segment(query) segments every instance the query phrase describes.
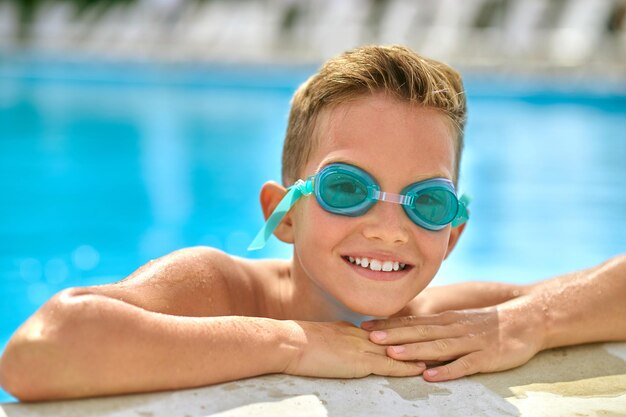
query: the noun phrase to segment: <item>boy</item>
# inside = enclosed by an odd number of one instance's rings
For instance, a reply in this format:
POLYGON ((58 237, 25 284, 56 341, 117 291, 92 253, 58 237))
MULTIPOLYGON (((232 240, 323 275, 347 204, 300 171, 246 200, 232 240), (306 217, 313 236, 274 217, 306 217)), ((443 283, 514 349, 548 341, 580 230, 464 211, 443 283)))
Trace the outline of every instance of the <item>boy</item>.
MULTIPOLYGON (((542 348, 596 339, 625 338, 617 324, 596 326, 593 334, 580 330, 575 338, 550 330, 563 323, 559 294, 548 301, 537 288, 553 288, 571 277, 562 277, 540 285, 525 287, 502 284, 462 284, 445 290, 424 290, 461 237, 466 219, 465 201, 456 194, 466 110, 464 92, 459 74, 443 64, 421 57, 403 47, 362 47, 329 61, 294 94, 283 153, 283 185, 267 182, 260 192, 261 207, 268 222, 252 245, 259 248, 272 232, 280 239, 295 246, 292 261, 239 259, 209 248, 187 248, 148 263, 120 283, 95 287, 67 289, 51 299, 14 334, 0 362, 0 381, 7 390, 22 400, 54 399, 192 387, 269 373, 283 373, 306 376, 354 378, 373 374, 397 376, 425 375, 428 380, 439 381, 479 372, 494 371, 522 364, 542 348), (539 306, 551 305, 556 312, 553 316, 539 306), (359 323, 372 316, 389 319, 359 323), (458 308, 473 309, 425 315, 458 308)), ((619 259, 581 276, 605 277, 602 288, 624 290, 614 271, 624 271, 624 259, 619 259)), ((599 307, 600 319, 625 309, 613 298, 599 307)), ((592 281, 578 282, 575 293, 592 281)))

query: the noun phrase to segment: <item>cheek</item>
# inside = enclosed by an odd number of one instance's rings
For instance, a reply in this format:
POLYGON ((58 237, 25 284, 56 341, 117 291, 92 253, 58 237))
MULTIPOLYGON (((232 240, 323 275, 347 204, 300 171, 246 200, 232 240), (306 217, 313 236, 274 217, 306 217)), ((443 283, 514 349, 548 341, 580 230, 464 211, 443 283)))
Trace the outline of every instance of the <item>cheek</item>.
POLYGON ((443 230, 435 232, 428 231, 423 229, 419 229, 419 232, 416 236, 416 243, 421 254, 430 264, 437 265, 443 261, 447 252, 449 237, 450 239, 450 227, 443 230))
POLYGON ((308 277, 320 287, 329 293, 329 288, 325 278, 329 276, 328 271, 334 268, 339 259, 334 259, 333 248, 346 236, 345 225, 345 217, 334 215, 323 210, 314 199, 310 199, 300 207, 294 217, 295 224, 294 239, 294 249, 299 265, 308 277))
POLYGON ((307 246, 320 247, 327 246, 336 241, 336 237, 342 236, 347 225, 347 217, 335 215, 327 212, 321 208, 313 197, 303 201, 296 214, 296 238, 295 243, 298 244, 298 239, 305 239, 307 246))

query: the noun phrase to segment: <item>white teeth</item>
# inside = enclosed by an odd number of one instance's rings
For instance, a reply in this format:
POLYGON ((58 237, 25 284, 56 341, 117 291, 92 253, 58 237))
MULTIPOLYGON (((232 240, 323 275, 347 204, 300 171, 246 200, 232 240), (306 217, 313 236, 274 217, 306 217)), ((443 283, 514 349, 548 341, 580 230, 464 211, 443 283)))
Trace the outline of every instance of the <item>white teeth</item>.
POLYGON ((354 258, 350 256, 346 258, 350 263, 358 265, 364 268, 369 268, 370 270, 377 271, 389 272, 394 271, 404 270, 407 264, 400 263, 396 261, 382 261, 374 259, 362 258, 354 258))
POLYGON ((382 267, 381 262, 377 260, 373 259, 370 264, 370 269, 374 271, 381 271, 382 267))

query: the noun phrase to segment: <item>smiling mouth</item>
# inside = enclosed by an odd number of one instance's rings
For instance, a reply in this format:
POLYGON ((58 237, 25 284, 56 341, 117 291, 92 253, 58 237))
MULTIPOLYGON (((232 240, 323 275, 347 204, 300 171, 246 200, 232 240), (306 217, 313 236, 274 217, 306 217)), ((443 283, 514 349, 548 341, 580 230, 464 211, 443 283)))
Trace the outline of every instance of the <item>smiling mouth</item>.
POLYGON ((360 257, 344 256, 344 260, 345 260, 353 265, 359 266, 362 268, 367 269, 378 272, 394 272, 403 271, 408 269, 412 266, 396 261, 383 261, 372 258, 360 257))

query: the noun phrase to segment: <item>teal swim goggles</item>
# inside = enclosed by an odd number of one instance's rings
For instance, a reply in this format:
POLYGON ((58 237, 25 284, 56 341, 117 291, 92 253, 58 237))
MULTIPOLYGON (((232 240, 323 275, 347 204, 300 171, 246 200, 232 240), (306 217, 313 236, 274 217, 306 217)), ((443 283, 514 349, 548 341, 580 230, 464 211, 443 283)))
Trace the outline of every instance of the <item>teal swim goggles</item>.
POLYGON ((314 193, 318 204, 326 211, 335 214, 354 217, 363 215, 379 201, 401 204, 409 219, 422 228, 433 231, 441 230, 449 224, 456 227, 468 220, 467 207, 470 200, 465 194, 458 199, 453 183, 446 178, 433 178, 411 184, 404 188, 400 195, 382 191, 376 181, 366 172, 358 167, 343 163, 334 163, 326 166, 305 181, 300 179, 287 189, 287 193, 277 206, 248 248, 249 251, 262 248, 285 215, 300 198, 314 193))

